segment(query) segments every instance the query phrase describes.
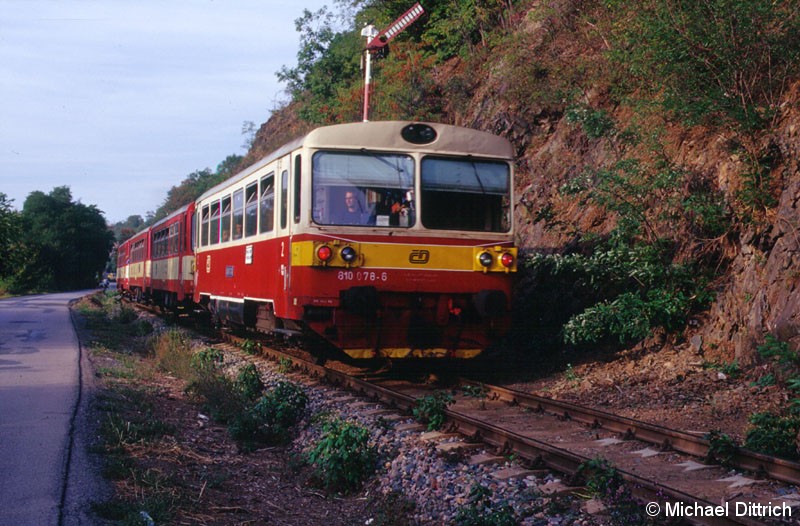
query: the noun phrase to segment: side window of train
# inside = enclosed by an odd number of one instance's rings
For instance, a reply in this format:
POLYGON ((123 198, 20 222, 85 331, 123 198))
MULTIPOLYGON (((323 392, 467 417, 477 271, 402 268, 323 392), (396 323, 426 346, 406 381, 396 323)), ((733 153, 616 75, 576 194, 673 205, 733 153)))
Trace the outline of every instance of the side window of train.
POLYGON ((271 232, 274 228, 274 206, 275 198, 274 173, 271 173, 264 177, 260 180, 261 189, 259 205, 259 219, 260 223, 259 230, 260 233, 271 232))
POLYGON ((301 162, 302 158, 299 155, 294 158, 294 174, 293 197, 293 220, 295 224, 300 223, 301 213, 301 162))
POLYGON ((206 246, 209 244, 210 222, 210 208, 208 204, 202 207, 201 218, 200 241, 200 246, 206 246))
POLYGON ((219 243, 220 239, 220 205, 219 201, 211 203, 210 227, 210 231, 209 235, 210 239, 210 244, 214 245, 219 243))
POLYGON ((169 248, 168 250, 170 255, 178 254, 179 251, 180 241, 181 222, 179 221, 169 226, 169 248))
POLYGON ((244 192, 241 188, 233 193, 233 239, 237 240, 242 238, 244 234, 244 192))
POLYGON ((288 184, 289 175, 287 170, 284 170, 281 174, 281 189, 280 212, 280 229, 286 229, 288 222, 288 184))
POLYGON ((222 199, 221 234, 221 238, 224 243, 230 240, 231 232, 231 216, 232 218, 231 200, 231 196, 227 196, 222 199))
POLYGON ((244 227, 245 237, 254 236, 257 232, 258 214, 258 183, 254 182, 245 189, 245 208, 244 227))

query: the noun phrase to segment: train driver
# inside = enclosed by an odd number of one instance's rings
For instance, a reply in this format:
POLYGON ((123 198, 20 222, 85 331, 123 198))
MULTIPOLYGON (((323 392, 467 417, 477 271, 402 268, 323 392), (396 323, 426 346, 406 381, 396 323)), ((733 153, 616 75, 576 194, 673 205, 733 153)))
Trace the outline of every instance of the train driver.
POLYGON ((344 205, 337 215, 335 221, 337 224, 352 225, 363 225, 370 224, 371 214, 365 208, 359 197, 359 193, 355 190, 347 190, 344 195, 344 205))

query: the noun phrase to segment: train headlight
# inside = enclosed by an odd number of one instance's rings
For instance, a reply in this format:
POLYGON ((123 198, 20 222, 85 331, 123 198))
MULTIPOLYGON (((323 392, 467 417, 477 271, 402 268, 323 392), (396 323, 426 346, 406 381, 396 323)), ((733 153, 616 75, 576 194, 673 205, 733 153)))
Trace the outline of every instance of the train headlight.
POLYGON ((317 256, 319 260, 325 263, 331 260, 332 256, 333 256, 333 252, 330 247, 326 245, 322 245, 317 248, 317 256))
POLYGON ((421 145, 433 143, 437 137, 437 133, 431 126, 420 123, 406 125, 401 131, 401 135, 403 139, 413 144, 421 145))
POLYGON ((492 265, 493 261, 493 256, 489 252, 483 251, 478 256, 478 260, 481 266, 488 269, 492 265))
POLYGON ((349 246, 345 246, 345 247, 341 249, 340 254, 341 257, 345 262, 350 263, 354 262, 356 260, 357 254, 356 250, 349 246))
POLYGON ((507 252, 505 252, 500 258, 500 262, 502 266, 506 268, 510 268, 513 266, 514 262, 514 257, 511 253, 507 252))

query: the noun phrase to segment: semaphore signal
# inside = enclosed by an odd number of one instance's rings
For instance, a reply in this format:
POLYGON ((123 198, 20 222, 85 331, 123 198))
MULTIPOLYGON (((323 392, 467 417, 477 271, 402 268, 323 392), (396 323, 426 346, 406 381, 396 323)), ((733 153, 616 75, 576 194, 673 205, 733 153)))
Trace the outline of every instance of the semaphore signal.
POLYGON ((362 30, 361 35, 367 39, 365 54, 365 82, 364 95, 363 118, 364 123, 368 121, 370 89, 371 81, 371 57, 372 53, 381 50, 386 47, 389 42, 421 16, 425 12, 420 4, 416 3, 412 8, 407 11, 385 29, 379 32, 373 25, 367 25, 362 30))

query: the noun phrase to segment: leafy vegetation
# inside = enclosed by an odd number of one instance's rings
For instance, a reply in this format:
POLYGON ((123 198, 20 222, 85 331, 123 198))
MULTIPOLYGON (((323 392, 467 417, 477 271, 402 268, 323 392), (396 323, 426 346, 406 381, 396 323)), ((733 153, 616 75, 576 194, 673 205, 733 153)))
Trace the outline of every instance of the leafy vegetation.
POLYGON ((579 467, 578 474, 586 479, 586 487, 592 496, 600 499, 606 507, 610 519, 609 523, 615 526, 622 526, 632 524, 639 524, 644 525, 657 523, 657 520, 645 513, 643 503, 634 497, 630 488, 625 482, 620 472, 604 458, 597 457, 583 463, 579 467))
POLYGON ((370 444, 370 434, 368 429, 358 424, 336 418, 329 418, 322 424, 322 435, 316 444, 306 453, 306 459, 314 468, 315 477, 323 487, 330 491, 348 492, 360 488, 364 481, 374 472, 377 455, 375 447, 370 444))
POLYGON ((217 349, 205 348, 192 354, 189 363, 192 371, 187 378, 190 382, 187 390, 200 397, 206 409, 216 421, 227 425, 232 437, 237 440, 243 449, 248 450, 260 444, 283 444, 291 437, 290 430, 302 417, 308 398, 301 386, 283 380, 267 390, 254 364, 246 364, 239 369, 235 377, 231 377, 222 370, 225 355, 217 349))
MULTIPOLYGON (((242 413, 237 415, 230 428, 233 436, 239 440, 249 443, 261 443, 276 444, 288 442, 290 435, 290 430, 301 418, 305 409, 308 399, 302 388, 290 382, 282 381, 263 395, 256 398, 255 402, 242 413)), ((239 391, 243 393, 244 384, 239 381, 238 385, 239 391)))
POLYGON ((429 431, 440 430, 446 421, 446 407, 454 402, 453 396, 449 393, 444 391, 438 391, 433 394, 421 398, 416 401, 412 410, 413 416, 420 422, 427 423, 429 431))
POLYGON ((460 509, 454 519, 454 524, 458 526, 513 526, 519 523, 519 519, 511 506, 507 504, 493 502, 491 491, 486 487, 477 483, 470 490, 468 502, 467 506, 460 509))
POLYGON ((760 452, 792 460, 800 460, 800 453, 797 446, 797 437, 800 430, 800 415, 781 416, 768 412, 752 414, 748 420, 752 427, 748 432, 745 441, 745 447, 760 452))
POLYGON ((610 9, 615 43, 612 55, 624 68, 629 80, 628 89, 645 88, 670 111, 692 123, 718 120, 734 123, 747 130, 763 126, 774 116, 781 96, 788 86, 787 80, 800 74, 800 8, 795 2, 764 0, 719 0, 662 2, 653 0, 637 3, 635 10, 628 2, 614 0, 606 3, 610 9))
POLYGON ((562 281, 572 281, 578 301, 563 326, 562 336, 564 343, 575 346, 614 342, 626 344, 648 338, 657 327, 669 332, 682 329, 691 313, 707 306, 714 297, 707 285, 721 266, 717 245, 731 226, 722 198, 700 183, 689 173, 672 164, 663 154, 664 148, 657 129, 645 135, 635 126, 620 128, 607 112, 577 104, 567 109, 565 119, 591 139, 606 142, 613 159, 603 167, 585 170, 570 179, 560 190, 560 197, 600 209, 617 221, 610 232, 585 231, 571 224, 552 225, 551 228, 570 229, 569 233, 580 240, 568 254, 534 255, 528 262, 529 268, 562 281))
POLYGON ((717 430, 711 430, 704 438, 709 441, 709 446, 705 461, 709 463, 716 462, 723 466, 732 466, 733 459, 738 450, 738 446, 735 440, 728 435, 717 430))

